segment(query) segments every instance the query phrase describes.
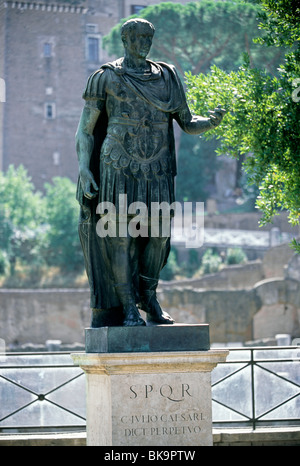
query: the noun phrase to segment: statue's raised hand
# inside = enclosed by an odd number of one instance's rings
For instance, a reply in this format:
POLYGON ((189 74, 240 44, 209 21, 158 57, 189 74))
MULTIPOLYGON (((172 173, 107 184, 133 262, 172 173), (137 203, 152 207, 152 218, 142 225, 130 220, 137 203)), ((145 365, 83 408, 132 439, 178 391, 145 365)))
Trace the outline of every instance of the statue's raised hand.
POLYGON ((213 126, 216 127, 220 124, 226 112, 226 110, 221 108, 221 105, 218 105, 214 110, 209 112, 210 114, 210 121, 213 126))
POLYGON ((98 187, 94 179, 92 172, 87 168, 84 168, 80 170, 80 180, 84 195, 87 199, 92 199, 96 197, 97 195, 98 187))

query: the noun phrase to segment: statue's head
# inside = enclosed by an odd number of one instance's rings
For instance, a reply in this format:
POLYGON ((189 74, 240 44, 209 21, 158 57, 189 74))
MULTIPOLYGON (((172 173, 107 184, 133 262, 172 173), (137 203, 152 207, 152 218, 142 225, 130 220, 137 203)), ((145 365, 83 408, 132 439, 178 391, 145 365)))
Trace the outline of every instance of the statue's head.
POLYGON ((146 20, 141 18, 135 18, 127 21, 122 25, 121 32, 121 37, 125 47, 128 37, 132 37, 134 35, 141 34, 148 35, 152 38, 154 34, 155 30, 153 24, 146 20))

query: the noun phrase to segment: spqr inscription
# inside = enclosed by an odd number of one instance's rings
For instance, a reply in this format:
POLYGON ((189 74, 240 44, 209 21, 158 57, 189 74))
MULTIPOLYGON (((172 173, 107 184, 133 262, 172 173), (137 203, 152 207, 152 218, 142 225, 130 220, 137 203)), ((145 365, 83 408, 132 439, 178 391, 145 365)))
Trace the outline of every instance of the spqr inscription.
POLYGON ((187 384, 183 383, 175 387, 168 384, 164 384, 158 387, 149 384, 145 385, 134 385, 130 386, 130 391, 131 393, 130 398, 135 399, 139 397, 150 398, 150 396, 157 395, 161 397, 165 398, 173 402, 179 402, 184 401, 184 399, 188 397, 192 397, 190 386, 187 384))

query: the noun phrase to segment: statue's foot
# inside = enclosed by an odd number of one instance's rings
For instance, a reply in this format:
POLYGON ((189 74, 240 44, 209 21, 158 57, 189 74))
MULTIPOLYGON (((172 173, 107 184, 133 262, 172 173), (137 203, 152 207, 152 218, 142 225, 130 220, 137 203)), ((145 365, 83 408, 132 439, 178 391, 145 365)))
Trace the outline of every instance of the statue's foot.
POLYGON ((147 313, 147 323, 152 324, 162 324, 166 325, 173 324, 175 323, 174 319, 166 312, 162 310, 160 305, 155 295, 153 295, 148 305, 147 305, 141 308, 147 313))
POLYGON ((161 313, 162 314, 158 314, 154 315, 150 313, 147 313, 147 323, 151 324, 155 324, 168 325, 173 324, 176 322, 174 320, 169 314, 162 310, 161 313))
POLYGON ((123 326, 145 326, 146 324, 145 322, 140 315, 138 310, 135 305, 132 305, 128 306, 124 306, 123 312, 125 316, 123 323, 123 326))

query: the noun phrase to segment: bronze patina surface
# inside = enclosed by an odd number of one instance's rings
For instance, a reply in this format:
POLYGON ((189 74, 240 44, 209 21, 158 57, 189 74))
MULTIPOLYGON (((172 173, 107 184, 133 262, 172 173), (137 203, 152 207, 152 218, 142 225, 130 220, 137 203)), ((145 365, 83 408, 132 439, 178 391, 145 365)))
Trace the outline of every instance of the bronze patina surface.
MULTIPOLYGON (((79 176, 77 198, 80 204, 79 231, 91 293, 92 322, 90 327, 115 326, 142 326, 146 324, 139 312, 138 307, 147 313, 147 322, 158 324, 173 324, 174 320, 162 310, 156 296, 156 290, 161 270, 167 262, 170 249, 170 236, 142 235, 135 237, 128 232, 125 236, 121 207, 119 201, 125 195, 128 206, 139 202, 147 207, 150 219, 152 203, 166 202, 171 205, 175 199, 174 188, 174 179, 176 175, 176 163, 173 124, 173 120, 177 121, 182 130, 193 135, 202 133, 219 125, 225 112, 217 107, 208 118, 192 115, 187 104, 183 88, 174 66, 146 59, 151 47, 154 29, 152 24, 142 18, 126 21, 122 28, 122 39, 124 46, 124 57, 104 65, 89 77, 83 96, 85 102, 76 136, 76 145, 79 163, 79 176), (96 206, 114 205, 116 212, 115 235, 100 236, 97 231, 97 223, 106 210, 98 211, 96 206)), ((126 217, 127 224, 131 217, 126 217)))

